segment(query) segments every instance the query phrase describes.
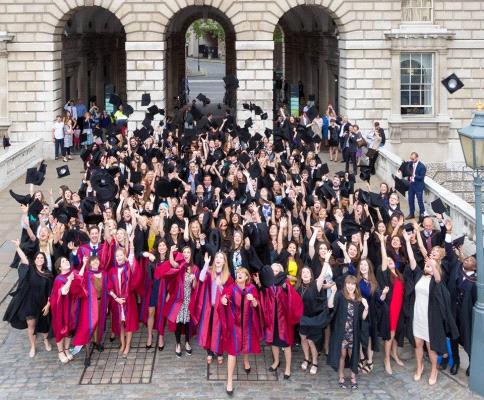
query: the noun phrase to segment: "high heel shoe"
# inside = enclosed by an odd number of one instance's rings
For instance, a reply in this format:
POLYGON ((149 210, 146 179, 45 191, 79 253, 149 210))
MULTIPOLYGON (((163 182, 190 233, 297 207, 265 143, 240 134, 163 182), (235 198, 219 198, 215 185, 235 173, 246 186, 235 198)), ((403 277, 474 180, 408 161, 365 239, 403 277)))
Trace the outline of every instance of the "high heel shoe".
POLYGON ((230 390, 226 389, 226 392, 228 396, 232 397, 234 392, 233 388, 232 390, 230 390))
POLYGON ((244 367, 244 372, 245 370, 246 374, 249 374, 251 371, 251 367, 249 366, 248 368, 244 367))
POLYGON ((422 368, 414 374, 414 381, 418 381, 420 380, 424 370, 424 369, 423 365, 422 368))
POLYGON ((271 365, 268 370, 270 372, 276 372, 279 366, 280 366, 280 361, 274 369, 271 365))
POLYGON ((433 378, 430 376, 428 380, 428 384, 431 386, 435 385, 437 382, 437 375, 438 375, 436 372, 435 378, 433 378))
POLYGON ((288 374, 284 373, 284 377, 283 375, 284 380, 289 380, 291 376, 291 374, 288 374))

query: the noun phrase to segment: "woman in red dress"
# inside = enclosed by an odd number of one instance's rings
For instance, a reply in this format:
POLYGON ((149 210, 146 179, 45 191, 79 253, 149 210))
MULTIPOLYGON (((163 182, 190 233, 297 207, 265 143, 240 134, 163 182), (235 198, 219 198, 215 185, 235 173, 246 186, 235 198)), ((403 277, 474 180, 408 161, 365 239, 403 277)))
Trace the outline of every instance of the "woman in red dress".
POLYGON ((256 287, 250 283, 250 275, 248 270, 244 268, 239 268, 236 275, 236 282, 231 285, 225 287, 218 308, 218 313, 221 320, 222 328, 222 334, 224 342, 224 347, 228 355, 227 385, 226 390, 228 395, 233 395, 233 375, 236 364, 236 356, 243 355, 245 372, 250 374, 249 354, 260 354, 260 346, 259 342, 262 337, 262 331, 258 295, 256 287))
POLYGON ((380 240, 382 261, 381 268, 377 272, 377 276, 380 285, 386 293, 383 309, 379 323, 379 329, 380 335, 384 341, 384 345, 385 355, 384 359, 385 371, 392 376, 392 369, 390 359, 391 356, 398 365, 403 366, 403 362, 399 359, 397 351, 397 346, 402 344, 403 338, 403 315, 402 310, 405 284, 403 276, 396 266, 395 260, 387 255, 385 245, 386 241, 383 234, 378 234, 380 240))

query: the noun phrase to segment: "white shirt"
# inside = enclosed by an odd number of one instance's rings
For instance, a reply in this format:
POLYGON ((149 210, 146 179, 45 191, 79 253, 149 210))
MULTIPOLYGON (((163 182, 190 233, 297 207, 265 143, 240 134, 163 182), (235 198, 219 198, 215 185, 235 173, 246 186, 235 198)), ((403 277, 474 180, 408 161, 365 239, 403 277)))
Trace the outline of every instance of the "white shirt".
POLYGON ((54 134, 55 139, 63 139, 64 137, 64 123, 63 121, 59 122, 55 121, 53 126, 54 134))

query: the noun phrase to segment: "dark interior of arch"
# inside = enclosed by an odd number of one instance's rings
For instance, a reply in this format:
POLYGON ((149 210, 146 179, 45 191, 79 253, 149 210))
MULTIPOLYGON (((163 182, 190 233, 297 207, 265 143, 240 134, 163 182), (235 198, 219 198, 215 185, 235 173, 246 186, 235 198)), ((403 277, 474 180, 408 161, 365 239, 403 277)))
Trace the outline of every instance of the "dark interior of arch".
POLYGON ((78 8, 65 23, 62 35, 62 65, 63 101, 81 98, 87 106, 89 99, 96 99, 96 104, 102 108, 111 106, 106 99, 112 91, 116 93, 126 102, 126 53, 125 49, 126 35, 122 24, 114 14, 104 8, 96 6, 78 8))
POLYGON ((329 103, 337 109, 339 56, 337 38, 337 26, 329 13, 319 6, 302 5, 293 8, 284 14, 279 20, 275 36, 274 67, 276 77, 281 79, 276 79, 274 102, 276 110, 282 102, 289 100, 290 94, 284 92, 284 79, 289 84, 298 84, 298 81, 302 81, 304 89, 304 99, 301 100, 303 106, 312 95, 321 112, 326 110, 329 103))
MULTIPOLYGON (((213 7, 207 6, 190 6, 182 9, 173 16, 168 27, 166 41, 167 45, 166 58, 166 102, 168 111, 172 112, 177 104, 176 97, 180 95, 182 87, 182 82, 186 72, 186 68, 185 45, 186 41, 185 36, 188 29, 192 23, 199 19, 211 19, 216 21, 221 25, 224 30, 225 36, 225 51, 226 55, 225 68, 226 75, 236 75, 235 31, 233 26, 228 17, 219 10, 213 7)), ((235 99, 236 93, 232 92, 230 103, 235 105, 235 99)))

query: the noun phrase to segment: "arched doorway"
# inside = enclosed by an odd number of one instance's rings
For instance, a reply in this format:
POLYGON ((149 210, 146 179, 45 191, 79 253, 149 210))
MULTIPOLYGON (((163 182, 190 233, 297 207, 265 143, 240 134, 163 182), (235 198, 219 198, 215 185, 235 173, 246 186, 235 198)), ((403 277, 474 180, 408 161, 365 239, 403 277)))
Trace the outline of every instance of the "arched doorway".
POLYGON ((330 103, 338 111, 339 54, 338 47, 338 33, 337 26, 330 14, 320 6, 302 5, 293 8, 286 12, 280 19, 274 31, 274 109, 277 110, 281 104, 285 103, 294 115, 296 108, 302 108, 309 102, 314 102, 318 107, 320 111, 324 112, 330 103), (299 97, 299 105, 297 101, 299 97))
POLYGON ((235 29, 229 19, 218 9, 208 6, 189 6, 177 12, 171 19, 167 30, 166 69, 166 104, 168 112, 172 113, 176 106, 182 105, 187 101, 193 100, 200 93, 205 94, 211 101, 210 105, 200 109, 205 112, 222 113, 227 107, 235 112, 236 102, 236 90, 231 90, 226 94, 223 81, 224 76, 236 75, 235 29), (223 30, 223 41, 216 42, 214 37, 200 41, 199 35, 195 32, 197 24, 202 25, 208 25, 216 22, 223 30), (221 56, 223 51, 225 63, 222 74, 217 74, 216 69, 221 67, 215 63, 211 64, 211 60, 221 56), (189 96, 186 90, 187 76, 188 80, 189 96), (224 45, 215 50, 216 43, 224 45), (199 59, 204 66, 199 69, 199 59), (214 71, 212 77, 207 70, 214 71))
POLYGON ((95 6, 78 8, 65 23, 62 38, 62 90, 64 104, 71 99, 81 99, 87 107, 94 102, 97 106, 110 112, 114 111, 108 100, 111 93, 116 93, 126 102, 126 53, 125 48, 126 36, 124 28, 118 18, 111 12, 101 7, 95 6))

